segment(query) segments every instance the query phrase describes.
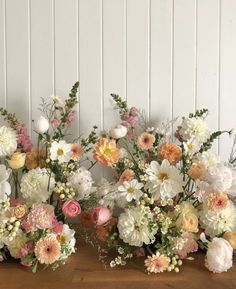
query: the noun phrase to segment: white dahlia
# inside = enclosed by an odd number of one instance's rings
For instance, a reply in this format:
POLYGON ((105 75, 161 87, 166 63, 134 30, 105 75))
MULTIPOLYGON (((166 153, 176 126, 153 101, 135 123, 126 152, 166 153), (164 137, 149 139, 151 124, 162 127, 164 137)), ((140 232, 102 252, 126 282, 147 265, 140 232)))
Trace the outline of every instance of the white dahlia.
POLYGON ((93 182, 92 177, 90 172, 83 167, 82 167, 78 169, 76 173, 69 178, 69 181, 71 185, 76 191, 76 196, 77 200, 83 199, 84 198, 90 194, 92 187, 93 182))
POLYGON ((179 131, 179 133, 185 141, 189 140, 190 139, 195 139, 197 142, 202 143, 206 142, 207 140, 210 136, 210 130, 207 126, 203 119, 199 117, 194 117, 190 118, 184 118, 182 124, 181 123, 181 128, 179 131))
POLYGON ((170 165, 168 161, 167 160, 163 160, 161 165, 157 162, 156 161, 152 161, 146 171, 146 173, 148 176, 148 181, 145 188, 149 189, 150 193, 153 194, 153 199, 155 200, 162 199, 166 199, 175 197, 178 193, 182 191, 183 181, 181 175, 179 171, 176 167, 170 165))
POLYGON ((27 204, 38 204, 47 201, 51 194, 51 192, 55 185, 55 180, 53 176, 50 177, 50 180, 49 189, 48 191, 49 176, 47 170, 45 169, 36 168, 31 170, 27 173, 23 175, 21 182, 21 190, 23 198, 29 203, 27 204))
POLYGON ((13 129, 8 127, 3 126, 1 127, 0 128, 0 157, 5 156, 9 156, 12 154, 13 154, 17 147, 17 140, 16 133, 13 129))
POLYGON ((229 203, 226 208, 219 210, 212 210, 205 204, 203 205, 203 209, 200 213, 200 221, 202 225, 202 226, 205 230, 206 235, 208 235, 211 237, 221 234, 227 231, 232 231, 236 230, 236 208, 230 200, 229 203))
POLYGON ((154 239, 154 237, 157 231, 157 228, 154 224, 151 229, 148 223, 152 220, 148 217, 137 207, 133 208, 130 208, 125 210, 125 212, 120 214, 118 221, 118 228, 120 236, 120 237, 124 242, 129 244, 132 246, 136 246, 140 247, 144 244, 142 243, 148 244, 152 243, 154 239))

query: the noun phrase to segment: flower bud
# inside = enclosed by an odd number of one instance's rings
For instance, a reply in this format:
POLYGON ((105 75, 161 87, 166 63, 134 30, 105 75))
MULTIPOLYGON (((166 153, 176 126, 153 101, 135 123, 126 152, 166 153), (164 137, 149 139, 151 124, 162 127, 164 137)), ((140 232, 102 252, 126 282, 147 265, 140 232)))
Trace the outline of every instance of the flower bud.
POLYGON ((49 123, 48 119, 44 118, 46 117, 41 116, 36 120, 34 121, 33 126, 34 131, 38 133, 38 134, 42 134, 46 132, 49 128, 49 123))

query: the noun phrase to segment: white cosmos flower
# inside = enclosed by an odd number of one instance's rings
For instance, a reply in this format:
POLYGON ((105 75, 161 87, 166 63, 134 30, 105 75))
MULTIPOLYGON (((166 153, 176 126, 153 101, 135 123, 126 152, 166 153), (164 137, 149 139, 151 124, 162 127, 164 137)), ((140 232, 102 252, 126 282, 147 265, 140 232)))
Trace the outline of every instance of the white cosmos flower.
POLYGON ((236 208, 230 200, 229 203, 226 208, 222 209, 218 211, 210 210, 208 206, 207 205, 203 205, 203 209, 200 213, 200 221, 202 225, 202 226, 205 230, 206 235, 208 235, 211 237, 221 234, 227 231, 232 231, 236 230, 236 208))
POLYGON ((203 143, 207 141, 207 140, 210 136, 210 130, 207 126, 203 119, 199 117, 193 117, 191 118, 184 118, 182 123, 181 126, 179 133, 185 141, 189 140, 190 139, 197 139, 195 140, 199 143, 203 143))
POLYGON ((150 219, 141 211, 139 207, 132 207, 134 208, 126 209, 125 212, 120 214, 118 221, 118 228, 120 237, 124 242, 129 244, 132 246, 136 246, 140 247, 145 243, 146 245, 152 243, 154 239, 154 237, 157 231, 157 227, 153 225, 150 229, 149 223, 150 219))
POLYGON ((66 163, 70 161, 71 155, 71 144, 67 144, 64 140, 60 140, 59 142, 54 141, 51 146, 50 151, 50 157, 52 161, 58 160, 60 164, 61 163, 66 163))
POLYGON ((5 156, 9 156, 12 154, 13 154, 17 147, 17 142, 16 133, 13 129, 8 127, 3 126, 1 127, 0 128, 0 157, 5 156))
POLYGON ((51 192, 55 185, 55 180, 53 176, 50 177, 50 182, 49 189, 48 191, 49 176, 46 169, 44 169, 36 168, 29 171, 28 173, 24 174, 21 180, 21 190, 23 198, 25 199, 28 204, 39 204, 43 202, 47 201, 51 194, 51 192))
POLYGON ((178 193, 182 191, 183 181, 181 175, 179 171, 176 167, 170 165, 168 161, 167 160, 163 160, 161 164, 161 165, 157 162, 156 161, 152 161, 146 171, 149 180, 146 185, 146 188, 149 189, 150 193, 153 194, 153 198, 154 200, 171 198, 175 197, 178 193))
POLYGON ((136 179, 134 179, 130 181, 125 181, 122 185, 118 187, 118 191, 122 192, 121 193, 121 196, 125 197, 128 202, 130 202, 133 200, 139 200, 143 193, 141 190, 141 189, 143 186, 143 184, 138 182, 136 179))

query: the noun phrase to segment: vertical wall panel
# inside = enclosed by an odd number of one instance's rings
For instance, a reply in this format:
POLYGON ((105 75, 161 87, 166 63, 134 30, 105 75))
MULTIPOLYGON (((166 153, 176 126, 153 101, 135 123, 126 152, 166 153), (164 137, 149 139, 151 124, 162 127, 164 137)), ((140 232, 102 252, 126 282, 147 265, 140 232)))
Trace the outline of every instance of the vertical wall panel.
MULTIPOLYGON (((232 0, 221 0, 221 41, 220 74, 220 129, 228 129, 232 127, 236 128, 236 116, 235 112, 236 102, 236 40, 236 1, 232 0)), ((231 148, 232 143, 232 139, 229 139, 228 136, 223 136, 220 143, 220 152, 223 159, 227 159, 231 148)))
POLYGON ((11 111, 16 111, 21 120, 29 125, 31 117, 30 110, 30 91, 29 86, 30 82, 29 73, 30 68, 29 57, 29 4, 27 0, 18 1, 10 0, 6 0, 6 32, 7 54, 7 108, 11 111))
MULTIPOLYGON (((103 92, 102 57, 102 1, 94 0, 79 0, 79 41, 80 79, 81 86, 80 87, 80 131, 82 136, 86 136, 90 131, 94 125, 97 125, 100 130, 103 125, 103 102, 102 98, 103 92)), ((95 167, 93 171, 96 175, 98 180, 102 173, 101 168, 95 167)))
MULTIPOLYGON (((35 120, 41 113, 38 109, 38 107, 41 102, 41 96, 47 100, 53 93, 53 23, 52 19, 53 13, 53 1, 43 0, 40 1, 36 0, 31 0, 31 66, 31 87, 32 109, 32 115, 35 120)), ((33 133, 34 138, 36 137, 33 133)))
POLYGON ((125 99, 126 95, 126 63, 125 58, 126 48, 126 29, 125 25, 126 17, 126 1, 124 0, 116 1, 118 0, 104 0, 103 3, 103 82, 104 86, 103 90, 104 104, 104 111, 106 112, 104 115, 104 128, 107 129, 116 124, 119 119, 118 114, 115 114, 114 109, 114 104, 111 99, 110 93, 114 93, 118 94, 125 99))
POLYGON ((130 104, 138 107, 145 110, 148 115, 149 103, 149 0, 127 0, 127 98, 130 104))
MULTIPOLYGON (((198 0, 197 13, 197 25, 198 23, 197 32, 197 72, 196 95, 196 103, 198 109, 205 108, 209 108, 209 113, 207 120, 209 127, 213 130, 218 130, 218 107, 219 105, 218 100, 219 60, 219 1, 213 0, 198 0)), ((217 153, 218 143, 215 142, 214 149, 217 153)))
MULTIPOLYGON (((2 106, 4 107, 6 103, 6 92, 5 83, 6 79, 5 70, 6 65, 5 60, 5 0, 1 0, 0 3, 0 64, 1 62, 0 69, 0 106, 2 106)), ((0 120, 0 125, 2 122, 2 117, 0 120)))
MULTIPOLYGON (((55 55, 55 71, 54 69, 55 77, 55 94, 65 99, 67 97, 72 86, 78 79, 78 49, 77 45, 78 41, 78 23, 77 19, 78 15, 78 0, 54 0, 55 2, 54 12, 55 18, 55 37, 55 49, 54 47, 55 55)), ((77 118, 74 124, 73 122, 73 126, 70 130, 70 133, 74 135, 68 138, 71 140, 78 134, 78 122, 77 118)))
POLYGON ((151 3, 151 78, 150 85, 151 98, 150 105, 151 115, 151 119, 154 124, 158 121, 162 120, 166 118, 172 119, 172 31, 172 0, 152 0, 151 3))
POLYGON ((194 111, 195 107, 195 19, 195 0, 174 0, 174 26, 173 61, 173 116, 175 117, 185 115, 192 111, 194 111))

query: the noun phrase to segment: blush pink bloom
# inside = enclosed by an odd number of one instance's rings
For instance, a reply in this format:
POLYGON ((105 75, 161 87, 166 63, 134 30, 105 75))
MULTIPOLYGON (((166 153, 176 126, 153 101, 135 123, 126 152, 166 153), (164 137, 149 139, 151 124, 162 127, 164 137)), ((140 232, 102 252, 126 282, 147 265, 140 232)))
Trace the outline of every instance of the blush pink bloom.
POLYGON ((52 233, 59 234, 63 231, 63 226, 64 226, 62 222, 57 222, 54 226, 52 230, 54 232, 52 233))
POLYGON ((67 200, 62 206, 62 210, 64 215, 67 217, 68 217, 72 218, 77 216, 81 213, 81 209, 80 205, 77 201, 73 200, 67 200))
POLYGON ((26 247, 25 246, 21 248, 20 248, 19 252, 18 256, 19 254, 19 258, 23 258, 27 256, 28 255, 28 251, 26 247))
POLYGON ((194 238, 193 239, 193 234, 186 232, 185 234, 184 232, 180 238, 183 240, 184 244, 182 248, 176 251, 176 255, 177 253, 181 259, 185 259, 189 253, 197 252, 198 250, 198 245, 194 238))
POLYGON ((55 217, 56 219, 54 212, 54 207, 50 205, 46 204, 42 204, 37 206, 28 214, 27 219, 28 224, 29 222, 30 228, 30 229, 35 230, 40 229, 53 228, 53 224, 55 223, 55 217))
POLYGON ((70 111, 66 119, 66 122, 67 126, 71 126, 69 125, 74 121, 76 113, 75 111, 70 111))
POLYGON ((25 125, 26 124, 20 124, 14 128, 17 132, 17 140, 18 146, 23 150, 21 151, 27 152, 31 151, 31 150, 33 146, 30 138, 27 133, 27 129, 25 125))
POLYGON ((27 220, 23 220, 22 222, 22 226, 25 231, 29 231, 31 227, 31 225, 27 220))
POLYGON ((59 126, 61 122, 59 118, 56 116, 51 120, 51 124, 55 127, 59 126))
POLYGON ((109 209, 106 207, 100 206, 102 207, 99 207, 95 208, 92 212, 92 219, 95 224, 99 226, 104 224, 111 218, 111 214, 109 209))

